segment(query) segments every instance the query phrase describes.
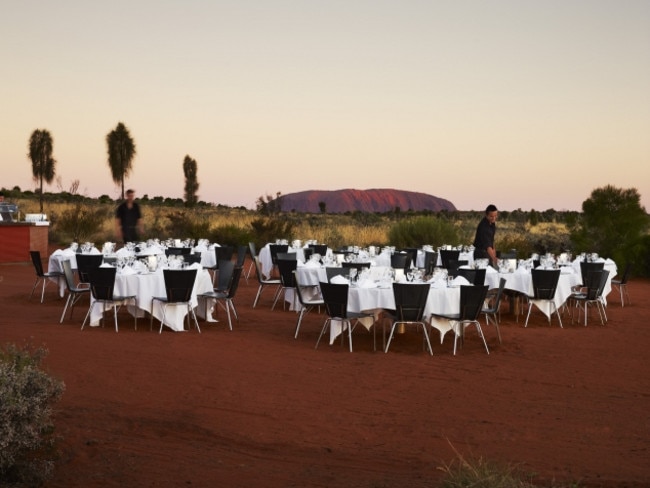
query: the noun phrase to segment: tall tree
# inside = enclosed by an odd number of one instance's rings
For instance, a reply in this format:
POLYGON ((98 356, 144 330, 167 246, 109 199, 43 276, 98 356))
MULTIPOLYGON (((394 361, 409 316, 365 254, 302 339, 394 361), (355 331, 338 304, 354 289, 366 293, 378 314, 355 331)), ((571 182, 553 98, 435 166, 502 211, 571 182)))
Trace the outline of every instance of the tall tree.
POLYGON ((199 188, 199 185, 197 177, 197 162, 188 155, 186 155, 183 164, 183 169, 185 177, 185 184, 184 191, 186 206, 191 207, 197 203, 198 199, 197 192, 199 188))
POLYGON ((115 183, 121 185, 121 196, 123 200, 125 193, 124 184, 124 180, 129 174, 132 168, 132 162, 136 154, 136 147, 127 127, 120 121, 115 129, 108 134, 106 138, 108 153, 108 163, 111 170, 112 178, 115 183))
POLYGON ((53 140, 51 135, 48 130, 42 129, 36 129, 31 135, 29 141, 29 153, 28 155, 32 162, 32 171, 34 180, 39 182, 39 194, 40 212, 43 213, 43 180, 49 184, 54 180, 56 160, 52 157, 53 149, 53 140))

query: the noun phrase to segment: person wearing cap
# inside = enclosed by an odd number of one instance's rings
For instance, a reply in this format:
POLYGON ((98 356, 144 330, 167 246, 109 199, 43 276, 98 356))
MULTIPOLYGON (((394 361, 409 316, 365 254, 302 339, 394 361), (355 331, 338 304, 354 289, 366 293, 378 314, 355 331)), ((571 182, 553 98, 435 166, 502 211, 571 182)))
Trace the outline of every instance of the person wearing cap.
POLYGON ((488 259, 491 265, 497 267, 497 257, 494 243, 496 228, 496 223, 498 211, 496 205, 490 204, 485 211, 485 215, 479 223, 477 227, 475 238, 473 244, 474 248, 474 259, 488 259))

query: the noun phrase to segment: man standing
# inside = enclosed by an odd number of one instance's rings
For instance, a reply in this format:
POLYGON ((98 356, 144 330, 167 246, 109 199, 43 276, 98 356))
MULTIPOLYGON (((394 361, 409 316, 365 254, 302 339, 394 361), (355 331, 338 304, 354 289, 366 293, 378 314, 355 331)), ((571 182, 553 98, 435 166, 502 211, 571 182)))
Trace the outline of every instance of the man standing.
POLYGON ((139 242, 139 237, 143 232, 142 217, 140 207, 138 203, 134 201, 135 193, 133 189, 128 189, 126 193, 126 200, 121 203, 117 208, 116 213, 116 230, 117 238, 123 242, 139 242))
POLYGON ((494 242, 496 227, 495 223, 497 219, 498 211, 496 205, 490 204, 485 211, 485 215, 478 225, 474 241, 474 259, 483 259, 487 258, 491 264, 495 267, 497 266, 497 257, 494 242))

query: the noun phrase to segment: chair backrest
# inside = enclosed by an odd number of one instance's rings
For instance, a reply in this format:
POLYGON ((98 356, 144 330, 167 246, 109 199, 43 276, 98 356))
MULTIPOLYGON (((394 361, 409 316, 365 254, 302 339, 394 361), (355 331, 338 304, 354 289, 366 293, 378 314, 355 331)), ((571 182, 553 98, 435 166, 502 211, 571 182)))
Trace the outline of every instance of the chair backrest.
POLYGON ((76 254, 77 268, 80 282, 90 282, 89 273, 91 269, 98 268, 102 264, 104 257, 100 254, 76 254))
POLYGON ((197 273, 197 269, 176 270, 168 269, 164 269, 163 272, 166 294, 168 303, 176 303, 189 302, 190 300, 197 273))
POLYGON ((601 278, 597 294, 597 298, 602 297, 603 293, 608 281, 610 273, 609 271, 604 269, 601 273, 601 278))
POLYGON ((346 278, 350 277, 349 276, 349 268, 337 267, 326 267, 325 269, 328 282, 330 282, 332 278, 339 275, 343 276, 346 278))
POLYGON ((297 253, 295 252, 278 252, 276 256, 276 265, 278 260, 297 260, 297 253))
POLYGON ((275 265, 277 264, 277 254, 280 253, 284 253, 288 252, 288 247, 290 246, 283 244, 270 244, 269 247, 271 258, 272 263, 275 265))
POLYGON ((512 249, 508 251, 497 251, 497 258, 502 259, 517 259, 517 253, 516 249, 512 249))
POLYGON ((217 279, 217 289, 223 292, 227 291, 231 285, 231 281, 233 276, 233 272, 235 267, 235 263, 233 261, 224 259, 219 262, 217 268, 218 268, 217 279))
POLYGON ((458 271, 461 266, 464 266, 468 264, 468 260, 460 260, 450 259, 447 263, 446 269, 447 269, 449 274, 453 276, 456 276, 458 271))
POLYGON ((232 260, 234 252, 234 247, 229 245, 219 246, 214 246, 215 257, 215 261, 218 269, 219 262, 225 260, 232 260))
POLYGON ((260 285, 262 284, 264 279, 263 277, 261 265, 260 261, 258 256, 254 256, 253 261, 255 265, 256 275, 257 278, 260 285))
POLYGON ((604 262, 591 262, 581 261, 580 266, 582 282, 583 286, 587 286, 588 274, 592 271, 600 271, 604 269, 604 262))
POLYGON ((239 245, 237 248, 237 253, 236 266, 241 267, 243 267, 248 249, 248 246, 243 245, 239 245))
POLYGON ((255 258, 257 255, 256 249, 256 245, 254 242, 250 241, 248 244, 249 250, 252 258, 255 258))
POLYGON ((396 315, 399 321, 414 322, 422 322, 424 311, 431 286, 429 283, 401 283, 393 282, 393 291, 396 308, 396 315))
POLYGON ((543 269, 531 269, 534 297, 536 299, 543 299, 550 300, 554 298, 561 271, 558 269, 549 270, 543 269))
POLYGON ((353 268, 357 270, 359 272, 364 269, 370 269, 371 265, 369 262, 365 263, 349 262, 344 262, 342 263, 341 264, 342 268, 346 269, 349 274, 349 269, 353 268))
POLYGON ((620 281, 620 284, 624 284, 623 285, 627 284, 632 267, 632 263, 627 263, 620 281))
POLYGON ((464 285, 460 287, 460 320, 476 321, 481 312, 488 289, 487 285, 482 286, 464 285))
POLYGON ((36 275, 39 277, 43 277, 44 275, 43 265, 41 260, 40 251, 30 251, 30 256, 35 269, 36 275))
POLYGON ((293 271, 296 290, 299 301, 303 307, 304 307, 308 306, 307 301, 303 295, 302 290, 302 289, 305 285, 301 284, 297 270, 293 271))
POLYGON ((425 274, 428 275, 432 274, 435 267, 436 267, 438 258, 438 253, 434 251, 425 251, 424 266, 425 274))
POLYGON ((347 311, 349 284, 339 284, 320 282, 320 286, 323 299, 327 313, 330 318, 338 318, 343 319, 347 318, 347 311))
POLYGON ((309 247, 305 247, 307 248, 303 248, 304 261, 306 262, 309 261, 314 252, 313 248, 309 247))
POLYGON ((396 253, 391 254, 391 267, 395 269, 402 269, 405 271, 409 268, 409 254, 405 253, 396 253))
POLYGON ((503 293, 504 288, 507 281, 506 278, 500 278, 499 285, 496 296, 494 297, 494 301, 492 302, 492 306, 487 310, 482 310, 485 312, 492 312, 496 313, 500 307, 500 303, 502 299, 503 293))
POLYGON ((409 268, 416 265, 417 259, 417 255, 418 249, 412 247, 402 248, 401 252, 405 252, 408 256, 408 261, 406 267, 409 268))
POLYGON ((202 257, 201 252, 195 252, 193 253, 184 255, 184 261, 188 264, 201 263, 201 259, 202 257))
POLYGON ((327 253, 327 244, 310 244, 309 243, 308 248, 313 249, 313 252, 320 255, 322 257, 324 257, 327 253))
POLYGON ((88 278, 89 280, 91 292, 95 300, 113 300, 113 296, 114 290, 116 273, 117 269, 113 267, 96 267, 89 270, 88 278))
POLYGON ((168 256, 173 255, 178 256, 182 255, 183 256, 191 254, 191 248, 187 247, 170 247, 165 249, 165 255, 168 256))
POLYGON ((230 285, 227 296, 229 299, 233 299, 235 296, 239 285, 241 274, 242 276, 243 267, 237 265, 232 272, 232 277, 230 285))
POLYGON ((284 287, 295 287, 295 280, 293 272, 297 269, 297 259, 278 259, 277 264, 280 275, 280 279, 284 287))
POLYGON ((65 259, 67 260, 62 261, 62 265, 66 284, 68 292, 72 292, 76 288, 74 274, 71 264, 69 259, 65 259))
POLYGON ((486 268, 476 269, 462 268, 458 268, 456 272, 456 276, 463 276, 468 280, 470 284, 481 286, 485 284, 486 268))
POLYGON ((440 257, 441 263, 443 268, 449 268, 449 260, 458 260, 460 255, 460 250, 454 250, 440 249, 440 257))
POLYGON ((588 271, 586 277, 583 281, 583 286, 587 287, 586 296, 586 300, 595 300, 599 296, 599 292, 602 293, 601 286, 601 279, 604 274, 604 278, 603 289, 609 274, 609 272, 603 269, 601 270, 592 270, 588 271))

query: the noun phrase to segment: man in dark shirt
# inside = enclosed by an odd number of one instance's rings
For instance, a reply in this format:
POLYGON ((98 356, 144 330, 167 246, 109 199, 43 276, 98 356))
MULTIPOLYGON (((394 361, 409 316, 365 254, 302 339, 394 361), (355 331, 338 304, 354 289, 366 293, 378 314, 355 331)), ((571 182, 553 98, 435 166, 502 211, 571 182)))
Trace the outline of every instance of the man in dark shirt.
POLYGON ((490 264, 497 267, 497 260, 496 251, 494 245, 494 240, 496 228, 495 221, 496 223, 498 211, 496 205, 490 204, 485 211, 485 215, 478 225, 473 245, 475 246, 474 255, 474 259, 489 259, 490 264))
POLYGON ((140 233, 142 235, 142 217, 140 208, 138 203, 134 201, 135 195, 134 190, 130 189, 126 191, 126 200, 119 205, 116 210, 116 232, 119 240, 121 239, 124 243, 129 242, 138 242, 140 233))

